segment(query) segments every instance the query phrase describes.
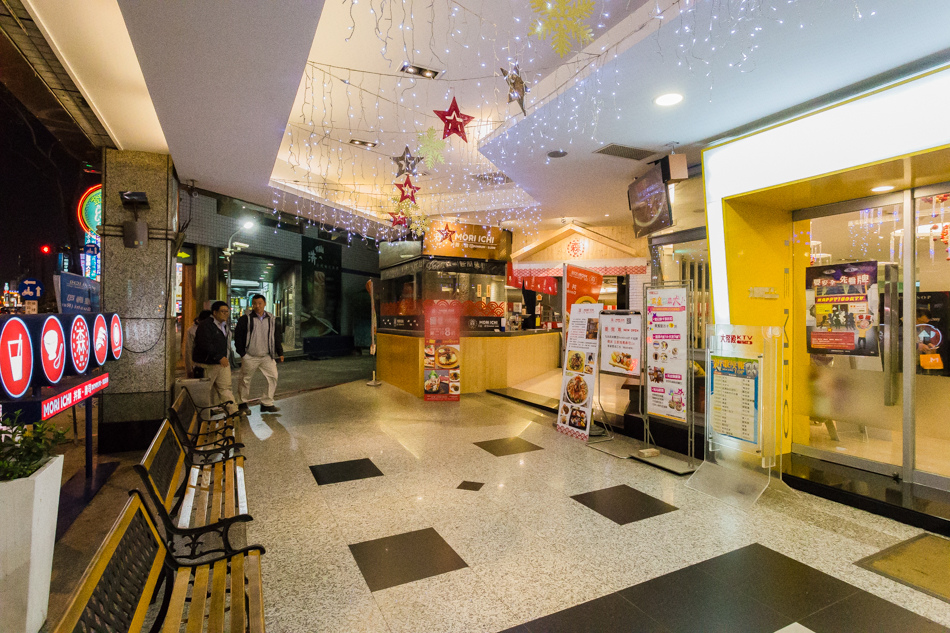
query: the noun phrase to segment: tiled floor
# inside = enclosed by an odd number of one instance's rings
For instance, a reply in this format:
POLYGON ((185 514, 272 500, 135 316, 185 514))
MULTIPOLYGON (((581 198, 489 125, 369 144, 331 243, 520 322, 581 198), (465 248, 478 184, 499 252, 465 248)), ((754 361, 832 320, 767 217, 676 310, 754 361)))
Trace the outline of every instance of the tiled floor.
POLYGON ((387 385, 373 389, 359 382, 284 399, 280 416, 253 416, 243 436, 250 511, 255 519, 248 529, 250 541, 265 544, 264 576, 268 631, 488 633, 511 630, 521 633, 729 631, 807 633, 943 630, 950 622, 949 604, 854 565, 860 559, 921 533, 918 529, 802 493, 769 490, 748 514, 685 487, 685 480, 632 460, 616 459, 552 430, 551 416, 493 395, 464 395, 460 403, 426 403, 387 385), (382 475, 318 485, 309 467, 349 462, 368 459, 382 475), (484 484, 476 493, 459 482, 484 484))

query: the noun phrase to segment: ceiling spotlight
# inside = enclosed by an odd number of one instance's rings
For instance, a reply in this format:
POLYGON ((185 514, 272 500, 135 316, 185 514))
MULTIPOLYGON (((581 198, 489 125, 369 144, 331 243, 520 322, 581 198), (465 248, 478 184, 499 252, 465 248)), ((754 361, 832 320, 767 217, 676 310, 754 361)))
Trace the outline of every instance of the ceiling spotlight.
POLYGON ((365 141, 356 139, 350 139, 349 144, 368 149, 373 148, 377 146, 376 142, 365 141))
POLYGON ((683 95, 676 93, 669 93, 660 96, 655 99, 655 104, 661 106, 672 106, 678 104, 683 101, 683 95))
POLYGON ((547 153, 548 158, 561 158, 566 156, 569 152, 562 150, 554 150, 547 153))
POLYGON ((429 79, 436 79, 443 71, 434 70, 414 65, 408 62, 404 62, 399 71, 412 75, 417 75, 429 79))
POLYGON ((880 186, 872 188, 871 191, 875 193, 881 193, 891 191, 895 189, 895 186, 883 185, 885 186, 880 186))

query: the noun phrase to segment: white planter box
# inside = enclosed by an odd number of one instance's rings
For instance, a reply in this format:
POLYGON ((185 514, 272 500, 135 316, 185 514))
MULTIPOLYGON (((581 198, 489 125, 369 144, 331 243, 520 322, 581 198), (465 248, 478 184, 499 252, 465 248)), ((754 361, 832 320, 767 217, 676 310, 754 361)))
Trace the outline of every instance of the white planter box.
POLYGON ((37 633, 47 617, 53 556, 63 464, 63 456, 54 456, 29 478, 0 482, 0 615, 0 633, 37 633))

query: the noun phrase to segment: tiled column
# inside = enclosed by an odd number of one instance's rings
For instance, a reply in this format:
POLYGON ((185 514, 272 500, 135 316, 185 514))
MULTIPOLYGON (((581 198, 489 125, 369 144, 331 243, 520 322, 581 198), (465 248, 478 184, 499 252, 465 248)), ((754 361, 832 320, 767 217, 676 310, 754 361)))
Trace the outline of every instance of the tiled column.
POLYGON ((117 312, 124 322, 125 346, 121 359, 106 366, 110 374, 110 386, 104 391, 98 434, 99 453, 105 453, 147 448, 169 406, 179 342, 174 315, 175 256, 173 236, 177 228, 178 184, 173 174, 171 156, 142 152, 106 150, 103 169, 102 310, 117 312), (119 196, 122 191, 144 191, 148 199, 148 209, 139 209, 139 219, 147 222, 150 235, 145 247, 125 248, 122 235, 122 223, 135 219, 131 208, 124 206, 119 196))

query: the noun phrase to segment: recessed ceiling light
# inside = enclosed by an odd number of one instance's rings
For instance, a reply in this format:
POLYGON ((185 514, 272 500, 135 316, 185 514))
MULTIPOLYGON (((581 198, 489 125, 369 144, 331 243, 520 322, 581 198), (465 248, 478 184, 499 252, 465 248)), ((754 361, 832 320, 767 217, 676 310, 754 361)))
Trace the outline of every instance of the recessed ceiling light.
POLYGON ((348 142, 352 145, 360 147, 367 148, 367 149, 376 147, 377 143, 375 142, 365 141, 356 139, 352 139, 348 142))
POLYGON ((879 186, 871 189, 872 192, 879 193, 887 192, 895 189, 895 186, 879 186))
POLYGON ((547 153, 548 158, 561 158, 566 156, 569 152, 562 150, 554 150, 547 153))
POLYGON ((655 104, 661 106, 670 106, 678 104, 683 101, 683 95, 676 93, 669 93, 660 96, 655 99, 655 104))
POLYGON ((435 79, 440 75, 442 71, 420 67, 407 62, 405 62, 400 69, 400 71, 411 75, 415 75, 429 79, 435 79))

